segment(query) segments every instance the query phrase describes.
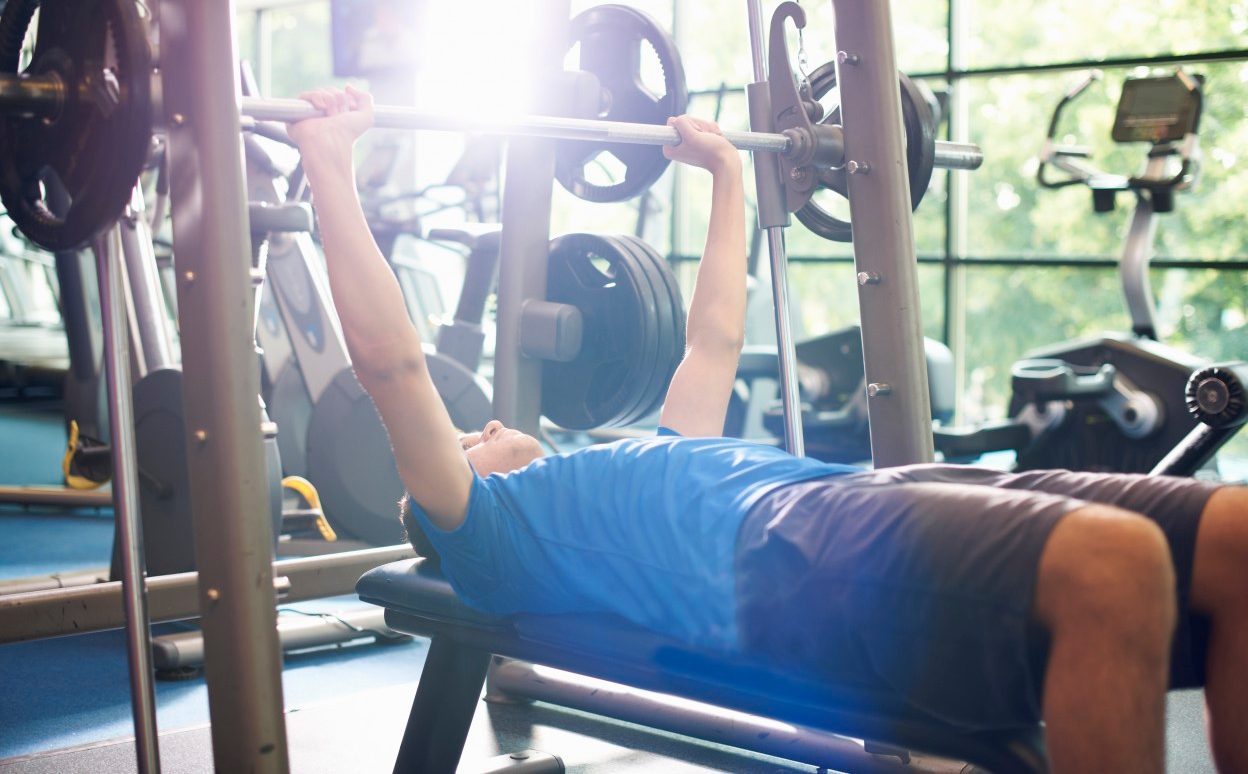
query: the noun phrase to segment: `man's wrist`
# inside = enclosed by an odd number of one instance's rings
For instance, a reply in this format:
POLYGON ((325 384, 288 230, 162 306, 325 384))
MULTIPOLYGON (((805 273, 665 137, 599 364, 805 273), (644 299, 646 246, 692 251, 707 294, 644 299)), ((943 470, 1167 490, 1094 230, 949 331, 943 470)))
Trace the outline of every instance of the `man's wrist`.
POLYGON ((307 142, 300 145, 300 156, 305 170, 347 171, 350 175, 353 165, 353 143, 344 143, 340 141, 327 140, 325 141, 307 142))
POLYGON ((341 165, 343 161, 351 161, 355 146, 354 140, 344 140, 340 137, 328 136, 317 136, 300 142, 300 156, 303 161, 303 166, 314 165, 319 166, 334 165, 341 165))
POLYGON ((732 152, 726 153, 718 157, 715 162, 708 166, 708 170, 715 177, 734 175, 740 176, 742 172, 742 164, 739 153, 734 149, 732 152))

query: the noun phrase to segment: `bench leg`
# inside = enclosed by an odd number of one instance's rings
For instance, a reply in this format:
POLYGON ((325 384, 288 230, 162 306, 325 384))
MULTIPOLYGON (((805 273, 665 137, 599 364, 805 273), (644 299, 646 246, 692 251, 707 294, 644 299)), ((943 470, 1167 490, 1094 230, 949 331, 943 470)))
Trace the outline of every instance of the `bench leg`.
POLYGON ((444 637, 433 637, 423 670, 394 769, 395 774, 452 774, 457 767, 483 685, 491 655, 487 652, 459 645, 444 637))

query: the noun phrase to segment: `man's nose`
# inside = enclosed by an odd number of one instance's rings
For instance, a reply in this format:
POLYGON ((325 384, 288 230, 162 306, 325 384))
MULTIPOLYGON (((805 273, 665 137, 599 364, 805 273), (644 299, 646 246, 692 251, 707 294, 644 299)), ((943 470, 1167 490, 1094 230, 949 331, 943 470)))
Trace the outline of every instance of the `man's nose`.
POLYGON ((491 438, 505 428, 501 421, 495 419, 488 422, 482 432, 482 441, 491 438))

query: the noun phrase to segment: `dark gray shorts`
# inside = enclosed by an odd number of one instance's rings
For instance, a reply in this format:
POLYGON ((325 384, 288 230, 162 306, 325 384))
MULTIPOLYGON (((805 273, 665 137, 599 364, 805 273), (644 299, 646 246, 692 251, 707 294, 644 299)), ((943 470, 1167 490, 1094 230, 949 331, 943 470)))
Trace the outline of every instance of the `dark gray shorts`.
POLYGON ((974 467, 933 464, 870 471, 786 486, 768 495, 753 508, 742 527, 738 543, 737 582, 742 643, 747 652, 835 682, 888 690, 915 707, 952 723, 979 729, 1033 724, 1039 720, 1048 636, 1030 615, 1041 553, 1054 525, 1064 515, 1088 503, 1108 504, 1141 513, 1157 523, 1168 537, 1178 580, 1179 623, 1173 649, 1171 687, 1202 686, 1208 622, 1186 609, 1199 516, 1217 485, 1188 479, 1040 470, 1015 474, 974 467))

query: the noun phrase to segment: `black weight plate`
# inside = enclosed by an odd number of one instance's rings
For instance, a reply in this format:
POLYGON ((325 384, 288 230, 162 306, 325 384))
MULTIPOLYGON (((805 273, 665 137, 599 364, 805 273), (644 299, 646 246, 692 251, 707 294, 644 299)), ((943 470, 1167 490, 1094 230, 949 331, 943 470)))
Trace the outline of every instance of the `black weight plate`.
POLYGON ((683 360, 686 349, 686 313, 683 296, 679 284, 670 264, 663 256, 638 237, 633 237, 648 249, 663 280, 667 287, 668 299, 672 312, 674 337, 672 359, 668 362, 665 375, 663 377, 663 391, 665 392, 676 369, 683 360))
POLYGON ((677 279, 666 259, 655 250, 652 254, 659 272, 667 286, 669 304, 672 310, 673 322, 672 354, 662 375, 662 390, 664 397, 676 370, 684 358, 686 351, 686 314, 683 296, 677 279))
POLYGON ((630 396, 625 407, 620 414, 612 420, 611 424, 621 426, 632 424, 638 419, 651 384, 658 359, 657 351, 661 333, 659 323, 658 304, 660 300, 644 263, 634 255, 626 244, 613 237, 603 237, 615 250, 618 269, 628 275, 637 291, 637 317, 630 319, 621 318, 613 321, 612 325, 636 327, 641 333, 641 345, 635 360, 630 364, 625 387, 630 396))
MULTIPOLYGON (((584 11, 571 21, 569 49, 580 43, 579 69, 596 75, 602 90, 602 109, 597 117, 609 121, 664 125, 669 117, 685 113, 688 96, 680 55, 673 39, 648 14, 622 5, 602 5, 584 11), (647 43, 657 56, 664 76, 664 94, 654 94, 642 81, 642 45, 647 43)), ((592 141, 567 141, 560 143, 556 164, 556 177, 567 190, 580 198, 596 202, 623 201, 639 195, 657 181, 669 164, 660 146, 592 141), (624 180, 607 185, 589 182, 587 168, 601 153, 609 153, 625 166, 624 180)))
POLYGON ((653 411, 657 401, 662 398, 663 377, 662 373, 671 356, 672 338, 672 316, 665 283, 659 275, 648 250, 638 246, 636 239, 628 235, 620 235, 615 239, 634 259, 639 269, 644 272, 655 297, 656 325, 658 332, 655 342, 654 363, 645 376, 646 388, 639 392, 637 408, 628 423, 632 424, 643 419, 653 411))
POLYGON ((393 545, 404 541, 404 530, 398 518, 397 503, 405 491, 397 470, 388 436, 374 405, 359 383, 349 366, 341 369, 316 402, 307 431, 307 476, 316 486, 326 516, 335 528, 374 545, 393 545))
MULTIPOLYGON (((912 209, 917 209, 928 188, 934 167, 937 123, 931 111, 929 95, 924 93, 925 87, 915 82, 903 73, 899 73, 899 82, 904 133, 906 140, 906 159, 912 209)), ((852 241, 852 224, 830 213, 813 198, 796 213, 797 219, 813 232, 827 239, 844 242, 852 241)), ((814 70, 809 79, 812 96, 817 100, 827 95, 837 85, 835 62, 829 62, 814 70)), ((820 170, 818 189, 830 190, 848 200, 848 181, 843 167, 820 170)), ((841 124, 841 114, 839 105, 829 110, 820 124, 841 124)))
POLYGON ((661 406, 671 379, 684 354, 685 344, 685 317, 683 301, 676 279, 665 259, 645 241, 636 236, 626 235, 621 238, 633 247, 634 253, 649 266, 652 278, 661 297, 658 303, 662 328, 657 365, 653 381, 652 390, 638 419, 648 415, 661 406))
POLYGON ((927 84, 912 79, 903 73, 899 73, 903 122, 907 139, 907 160, 911 193, 912 209, 917 209, 928 189, 935 166, 936 144, 939 119, 932 106, 940 106, 927 84), (910 141, 911 137, 920 138, 916 144, 910 141))
POLYGON ((151 60, 145 25, 134 0, 102 0, 86 4, 59 0, 9 0, 0 16, 0 73, 18 73, 19 55, 36 4, 40 11, 33 56, 24 73, 31 75, 56 74, 63 84, 63 103, 58 114, 45 119, 9 115, 0 120, 0 197, 17 227, 36 244, 53 251, 77 248, 120 217, 147 157, 151 134, 151 60), (71 198, 67 208, 56 208, 48 202, 48 188, 60 187, 71 198))
POLYGON ((493 416, 490 385, 481 377, 453 358, 427 348, 425 354, 430 377, 451 418, 452 423, 463 432, 481 431, 493 416))
POLYGON ((620 423, 624 425, 634 424, 651 412, 658 389, 655 385, 664 360, 664 345, 670 338, 670 310, 666 301, 666 291, 660 278, 656 276, 648 255, 638 250, 625 234, 610 238, 627 258, 629 269, 638 275, 649 296, 645 305, 645 316, 654 329, 654 335, 648 339, 648 351, 644 353, 637 372, 632 377, 636 382, 636 402, 620 423))
POLYGON ((617 424, 637 398, 629 381, 646 344, 646 333, 638 322, 643 319, 644 300, 633 276, 620 263, 618 249, 603 237, 591 234, 575 233, 559 237, 551 242, 547 281, 547 300, 576 306, 581 311, 583 324, 581 353, 570 362, 545 361, 543 367, 542 413, 560 426, 571 429, 586 429, 617 424), (606 266, 595 265, 595 257, 606 266))
POLYGON ((683 296, 679 284, 670 264, 663 256, 638 237, 632 237, 647 248, 667 288, 669 304, 672 310, 673 328, 674 333, 672 358, 669 362, 663 380, 663 388, 665 392, 676 369, 684 358, 686 347, 686 313, 683 296))
MULTIPOLYGON (((164 575, 195 570, 192 509, 186 436, 186 423, 182 399, 182 372, 176 368, 152 370, 136 383, 133 390, 134 432, 139 480, 138 493, 146 567, 149 575, 164 575)), ((113 577, 119 577, 120 559, 119 546, 115 545, 113 577)))

